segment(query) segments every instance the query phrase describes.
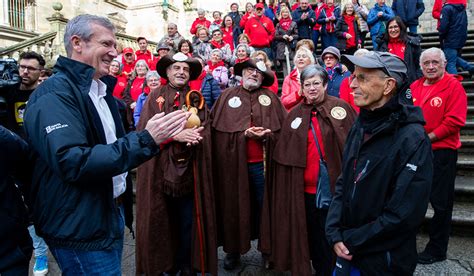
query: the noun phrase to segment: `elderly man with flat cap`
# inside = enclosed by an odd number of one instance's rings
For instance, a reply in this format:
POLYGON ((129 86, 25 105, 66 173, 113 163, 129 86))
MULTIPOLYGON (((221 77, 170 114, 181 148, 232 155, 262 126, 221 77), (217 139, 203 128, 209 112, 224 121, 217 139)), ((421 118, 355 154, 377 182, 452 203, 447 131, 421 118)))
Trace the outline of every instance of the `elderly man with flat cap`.
POLYGON ((362 57, 344 56, 356 67, 350 84, 354 92, 354 103, 360 107, 360 115, 348 135, 344 151, 342 172, 337 182, 334 197, 329 209, 326 225, 326 235, 338 258, 336 266, 336 270, 359 269, 362 275, 412 275, 417 263, 416 236, 418 229, 424 218, 427 208, 433 172, 430 141, 423 128, 424 121, 421 109, 411 104, 411 94, 407 87, 407 68, 405 62, 391 53, 371 52, 362 57))
POLYGON ((235 74, 242 77, 242 85, 224 90, 213 107, 211 114, 211 119, 213 150, 213 170, 217 203, 216 202, 218 233, 218 240, 227 254, 224 261, 224 268, 229 270, 234 269, 239 262, 241 254, 246 253, 250 248, 250 241, 258 237, 259 231, 260 217, 263 201, 264 190, 267 186, 265 174, 268 170, 264 170, 265 165, 270 158, 276 137, 286 116, 286 111, 279 99, 272 91, 261 87, 272 85, 274 79, 272 71, 262 62, 249 60, 235 65, 234 70, 235 74))
POLYGON ((143 108, 137 129, 143 129, 147 120, 158 113, 167 113, 183 109, 193 114, 189 118, 184 130, 160 145, 160 153, 155 157, 138 168, 137 177, 137 247, 136 252, 137 274, 158 275, 165 272, 174 274, 181 270, 181 275, 193 275, 195 269, 217 275, 217 249, 215 235, 214 194, 213 192, 210 162, 210 129, 208 125, 208 112, 202 95, 197 91, 189 91, 188 82, 197 78, 203 72, 200 62, 181 53, 162 57, 157 65, 158 74, 167 80, 167 84, 151 91, 143 108))

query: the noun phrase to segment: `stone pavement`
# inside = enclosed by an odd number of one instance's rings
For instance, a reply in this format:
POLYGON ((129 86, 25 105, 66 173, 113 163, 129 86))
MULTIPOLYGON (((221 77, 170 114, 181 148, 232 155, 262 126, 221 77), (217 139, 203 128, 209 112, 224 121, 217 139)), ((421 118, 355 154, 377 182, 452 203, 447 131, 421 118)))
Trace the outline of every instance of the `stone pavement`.
MULTIPOLYGON (((474 237, 451 237, 449 245, 448 255, 448 259, 442 262, 430 265, 418 265, 414 275, 474 275, 474 237)), ((290 273, 278 273, 271 271, 266 271, 261 269, 261 259, 260 255, 256 249, 256 242, 254 242, 250 251, 242 257, 242 264, 235 271, 224 271, 223 266, 224 252, 219 247, 219 275, 228 276, 240 275, 245 276, 251 276, 255 275, 270 276, 290 275, 290 273)), ((123 255, 123 261, 122 265, 123 275, 130 276, 135 275, 135 243, 130 234, 126 231, 123 255)), ((60 275, 60 271, 52 256, 50 256, 49 263, 50 276, 60 275)), ((426 235, 420 235, 418 239, 418 251, 422 250, 427 241, 426 235)), ((31 265, 33 264, 33 259, 31 265)))

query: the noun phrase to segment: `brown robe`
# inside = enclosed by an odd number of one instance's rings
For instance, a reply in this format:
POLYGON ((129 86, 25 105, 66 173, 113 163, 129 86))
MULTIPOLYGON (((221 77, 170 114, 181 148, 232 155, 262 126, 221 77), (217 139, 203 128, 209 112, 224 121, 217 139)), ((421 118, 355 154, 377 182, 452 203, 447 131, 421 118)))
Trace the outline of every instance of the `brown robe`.
MULTIPOLYGON (((250 248, 251 239, 256 238, 258 233, 252 233, 252 229, 257 229, 253 223, 252 217, 256 212, 251 209, 250 188, 248 176, 246 138, 243 132, 250 127, 252 121, 254 126, 260 126, 271 130, 273 132, 263 142, 267 162, 268 161, 277 135, 281 128, 281 124, 286 116, 286 110, 276 95, 268 89, 261 88, 250 92, 239 86, 224 90, 216 102, 211 112, 212 128, 213 171, 216 194, 216 201, 218 233, 218 243, 223 246, 224 251, 228 253, 246 253, 250 248)), ((270 171, 267 166, 266 172, 270 171)))
MULTIPOLYGON (((283 271, 291 270, 292 275, 311 275, 310 254, 308 243, 304 191, 304 172, 306 165, 308 132, 310 125, 310 117, 313 106, 300 102, 288 115, 284 123, 277 143, 274 150, 271 180, 272 188, 265 190, 264 207, 262 214, 262 234, 260 242, 261 251, 269 255, 269 261, 273 263, 276 270, 283 271), (301 123, 295 130, 291 125, 297 117, 302 118, 301 123)), ((342 155, 346 137, 352 127, 356 114, 350 105, 340 99, 327 95, 321 104, 314 106, 317 111, 316 116, 321 130, 332 192, 334 192, 335 183, 342 169, 342 155), (336 119, 331 114, 331 110, 335 107, 342 107, 346 112, 345 119, 336 119)), ((336 118, 342 113, 335 114, 336 118)))
MULTIPOLYGON (((193 203, 192 258, 191 264, 201 272, 201 245, 196 213, 200 213, 203 246, 204 270, 217 276, 217 251, 214 197, 211 168, 210 139, 210 128, 208 124, 208 111, 205 106, 198 114, 204 127, 202 141, 198 146, 188 147, 183 143, 172 141, 161 145, 159 154, 139 167, 137 173, 137 190, 136 203, 137 211, 136 274, 157 275, 172 269, 179 244, 178 229, 171 212, 165 198, 171 196, 175 197, 193 195, 193 203)), ((150 93, 144 105, 137 129, 144 129, 148 120, 156 114, 162 112, 169 113, 177 109, 174 100, 177 90, 168 84, 158 88, 150 93), (161 110, 156 99, 164 99, 161 110)), ((186 87, 179 96, 179 110, 185 103, 185 94, 190 88, 186 87)))

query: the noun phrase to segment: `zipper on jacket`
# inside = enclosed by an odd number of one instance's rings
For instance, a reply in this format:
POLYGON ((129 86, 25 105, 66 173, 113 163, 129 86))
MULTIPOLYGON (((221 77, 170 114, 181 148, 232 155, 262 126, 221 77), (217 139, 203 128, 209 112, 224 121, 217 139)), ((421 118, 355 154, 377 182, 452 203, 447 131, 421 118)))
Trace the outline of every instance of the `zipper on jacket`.
MULTIPOLYGON (((361 172, 359 173, 354 181, 353 189, 351 199, 353 199, 355 194, 356 189, 358 181, 363 177, 367 170, 368 166, 370 162, 370 160, 367 160, 365 165, 361 172)), ((355 165, 354 167, 354 173, 355 171, 355 165)), ((356 162, 355 163, 356 165, 356 162)))

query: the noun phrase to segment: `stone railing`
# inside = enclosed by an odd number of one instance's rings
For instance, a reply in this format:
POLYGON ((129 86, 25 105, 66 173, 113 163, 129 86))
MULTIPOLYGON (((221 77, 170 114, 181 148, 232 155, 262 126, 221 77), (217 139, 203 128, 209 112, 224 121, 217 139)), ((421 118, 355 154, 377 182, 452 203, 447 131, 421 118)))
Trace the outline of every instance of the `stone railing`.
POLYGON ((0 49, 0 58, 13 58, 18 59, 19 55, 23 52, 30 51, 34 51, 40 54, 44 57, 47 62, 53 59, 55 52, 52 46, 57 33, 53 31, 38 36, 33 38, 28 39, 18 43, 11 46, 0 49))

